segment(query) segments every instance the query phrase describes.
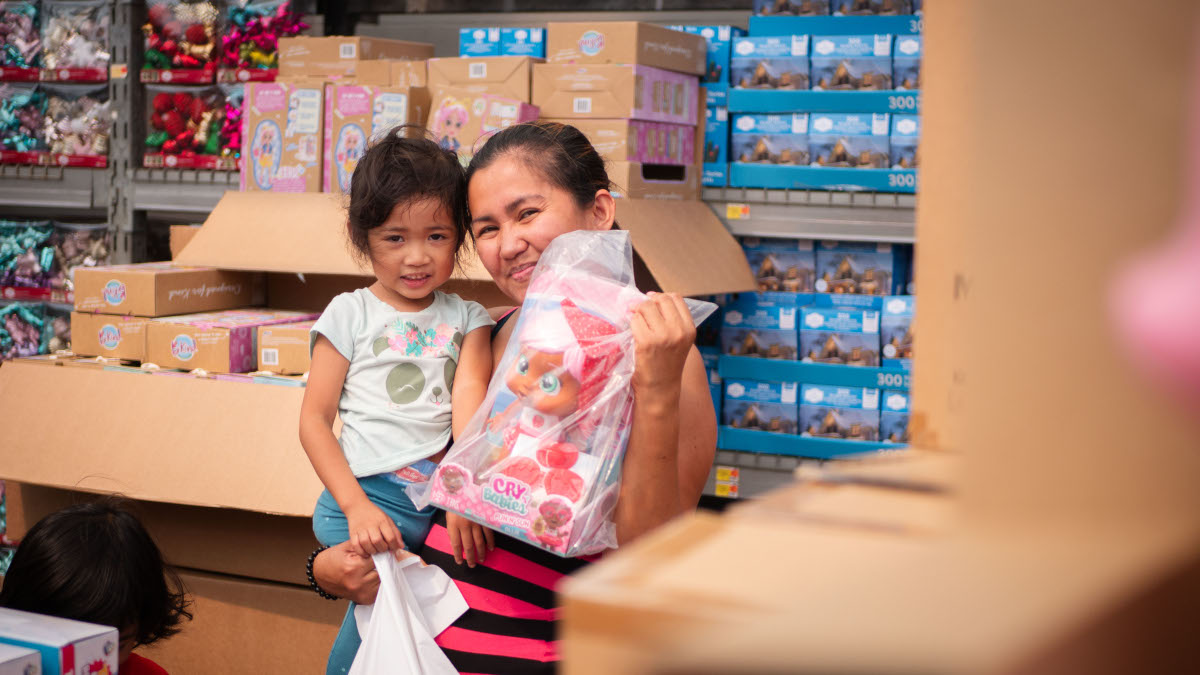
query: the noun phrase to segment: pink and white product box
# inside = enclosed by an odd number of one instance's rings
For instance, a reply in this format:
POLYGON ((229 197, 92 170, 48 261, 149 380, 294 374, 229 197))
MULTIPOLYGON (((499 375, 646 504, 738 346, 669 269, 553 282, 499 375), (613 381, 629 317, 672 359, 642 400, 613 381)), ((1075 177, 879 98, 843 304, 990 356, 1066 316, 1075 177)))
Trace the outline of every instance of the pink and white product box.
POLYGON ((600 155, 609 161, 631 161, 646 164, 689 165, 695 162, 695 128, 690 126, 628 119, 585 120, 557 119, 549 120, 574 126, 584 133, 600 155))
POLYGON ((31 648, 21 647, 5 644, 0 644, 0 675, 35 675, 41 672, 41 657, 39 652, 31 648))
POLYGON ((698 122, 698 99, 699 83, 697 77, 645 66, 610 64, 590 65, 534 64, 533 103, 539 107, 543 118, 589 119, 605 119, 624 118, 695 126, 698 122))
POLYGON ((82 675, 94 673, 117 673, 119 653, 119 634, 116 628, 4 608, 0 608, 0 643, 36 650, 40 656, 40 672, 46 675, 82 675))
POLYGON ((315 320, 320 314, 302 312, 264 309, 245 309, 159 318, 147 325, 145 362, 152 363, 161 367, 188 370, 200 369, 211 372, 226 373, 243 373, 255 370, 257 354, 257 327, 262 326, 284 324, 315 320))

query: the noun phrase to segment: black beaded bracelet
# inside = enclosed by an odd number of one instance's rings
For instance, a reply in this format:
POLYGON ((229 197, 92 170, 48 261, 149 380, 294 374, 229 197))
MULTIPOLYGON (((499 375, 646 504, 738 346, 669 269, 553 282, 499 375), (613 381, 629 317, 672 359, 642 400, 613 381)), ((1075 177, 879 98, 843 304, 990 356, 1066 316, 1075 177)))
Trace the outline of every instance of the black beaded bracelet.
POLYGON ((312 552, 308 557, 306 567, 307 578, 311 589, 321 597, 328 600, 339 600, 339 598, 327 592, 319 586, 315 579, 313 569, 314 563, 316 556, 330 547, 322 546, 312 552))

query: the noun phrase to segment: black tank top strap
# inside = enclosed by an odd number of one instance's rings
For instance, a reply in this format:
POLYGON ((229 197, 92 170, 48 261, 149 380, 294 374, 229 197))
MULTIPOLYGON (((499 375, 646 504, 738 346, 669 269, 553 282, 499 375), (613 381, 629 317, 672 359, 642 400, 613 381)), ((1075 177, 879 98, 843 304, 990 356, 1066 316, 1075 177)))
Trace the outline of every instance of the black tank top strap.
POLYGON ((513 308, 501 317, 491 328, 491 336, 494 338, 499 332, 505 324, 516 312, 518 308, 513 308))

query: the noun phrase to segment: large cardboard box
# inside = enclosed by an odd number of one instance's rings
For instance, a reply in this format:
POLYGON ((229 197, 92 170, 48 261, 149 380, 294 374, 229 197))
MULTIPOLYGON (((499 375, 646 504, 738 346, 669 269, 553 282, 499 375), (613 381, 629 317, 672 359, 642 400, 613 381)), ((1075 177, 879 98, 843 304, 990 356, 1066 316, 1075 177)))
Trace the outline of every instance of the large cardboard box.
POLYGON ((640 65, 596 65, 578 66, 546 63, 534 65, 533 101, 544 117, 578 119, 626 118, 696 126, 699 118, 698 80, 694 77, 640 65))
POLYGON ((317 319, 317 314, 284 310, 256 309, 244 309, 218 312, 165 317, 152 321, 146 328, 146 361, 162 367, 189 370, 199 369, 219 373, 240 373, 254 371, 257 359, 257 336, 259 326, 293 323, 317 319))
POLYGON ((406 88, 419 87, 428 87, 427 62, 423 60, 383 60, 361 61, 357 66, 354 75, 347 78, 348 83, 387 86, 406 88))
POLYGON ((591 119, 549 119, 543 117, 545 121, 557 122, 574 126, 584 134, 603 158, 612 161, 628 161, 652 164, 685 165, 695 163, 695 130, 692 126, 624 119, 595 120, 591 119))
POLYGON ((538 109, 522 100, 455 88, 440 88, 435 90, 427 126, 429 131, 443 148, 458 152, 465 164, 472 156, 483 138, 498 130, 515 124, 537 120, 538 109))
POLYGON ((697 76, 705 74, 708 49, 707 41, 703 36, 688 34, 651 24, 636 22, 552 22, 547 25, 547 62, 573 64, 639 64, 697 76))
POLYGON ((279 78, 306 77, 324 78, 355 75, 359 64, 374 60, 423 60, 433 57, 433 44, 409 42, 370 37, 354 36, 311 37, 298 36, 281 38, 279 42, 279 78))
POLYGON ((246 83, 241 132, 244 146, 241 158, 240 186, 243 191, 316 192, 322 189, 321 175, 323 160, 324 85, 317 81, 279 81, 271 83, 246 83))
POLYGON ((258 327, 257 354, 258 370, 291 375, 298 375, 308 372, 311 365, 310 342, 310 331, 315 322, 307 321, 289 324, 258 327))
POLYGON ((262 301, 263 276, 244 272, 233 272, 211 268, 182 266, 167 262, 156 262, 91 268, 81 267, 75 271, 75 310, 150 317, 243 307, 262 301))
POLYGON ((613 195, 620 198, 655 200, 692 201, 699 199, 701 186, 700 172, 694 163, 680 166, 653 165, 624 161, 610 161, 606 167, 614 187, 613 195))
POLYGON ((71 319, 72 340, 71 347, 74 353, 84 356, 99 356, 137 361, 143 360, 145 353, 145 340, 146 326, 150 319, 143 317, 102 314, 87 312, 72 312, 71 319))
POLYGON ((428 60, 428 81, 431 88, 455 88, 477 93, 492 94, 529 103, 531 99, 533 65, 544 60, 520 56, 437 58, 428 60))
POLYGON ((324 192, 349 193, 353 171, 369 144, 400 125, 415 125, 404 132, 405 136, 416 137, 423 133, 420 128, 429 111, 429 93, 427 89, 353 84, 331 84, 326 88, 324 158, 324 192))

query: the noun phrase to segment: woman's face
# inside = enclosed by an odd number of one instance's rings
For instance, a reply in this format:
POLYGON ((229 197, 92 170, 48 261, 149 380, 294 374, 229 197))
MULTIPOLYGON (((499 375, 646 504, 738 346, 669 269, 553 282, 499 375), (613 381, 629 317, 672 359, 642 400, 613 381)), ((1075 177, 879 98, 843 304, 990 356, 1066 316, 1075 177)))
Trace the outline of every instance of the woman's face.
POLYGON ((508 154, 498 158, 485 168, 474 173, 467 191, 472 219, 471 226, 480 260, 503 292, 518 303, 523 301, 534 268, 541 254, 553 239, 563 233, 583 229, 607 230, 612 228, 616 211, 613 198, 607 190, 598 190, 595 202, 587 208, 580 208, 569 193, 544 179, 537 170, 531 170, 519 155, 508 154))

